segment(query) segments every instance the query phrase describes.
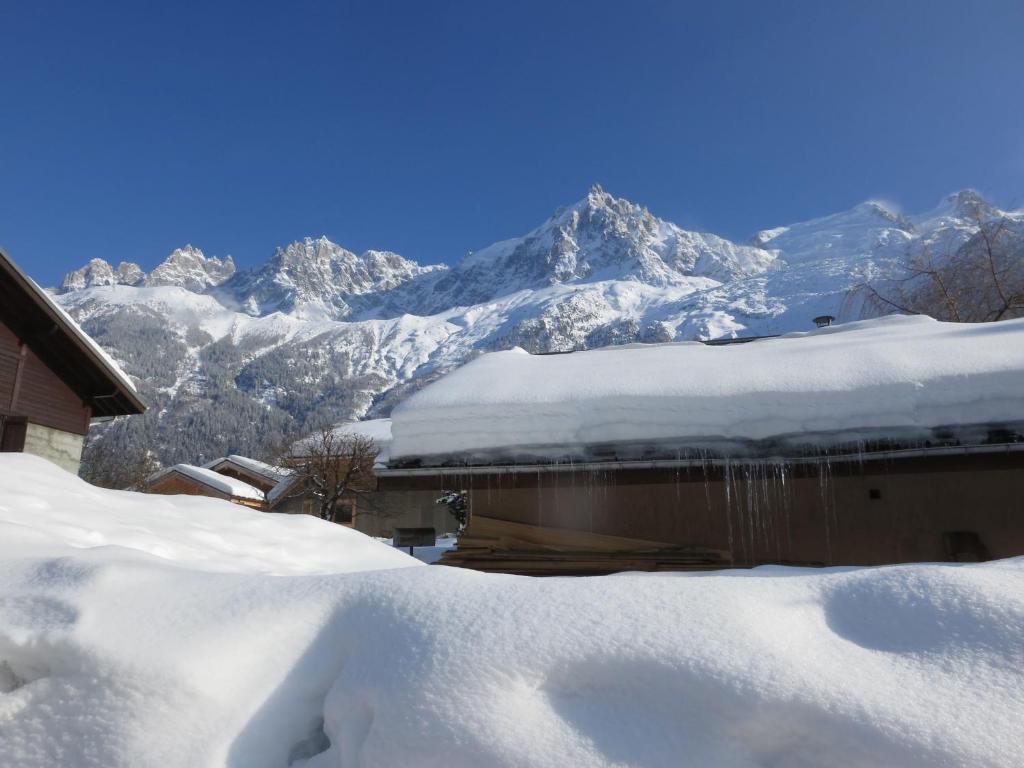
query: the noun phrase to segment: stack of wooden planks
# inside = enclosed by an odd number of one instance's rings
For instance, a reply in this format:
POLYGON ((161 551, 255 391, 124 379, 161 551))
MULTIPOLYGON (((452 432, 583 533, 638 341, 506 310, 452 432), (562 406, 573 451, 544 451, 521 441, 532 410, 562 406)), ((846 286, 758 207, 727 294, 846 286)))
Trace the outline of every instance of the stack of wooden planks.
POLYGON ((669 543, 617 537, 581 531, 527 525, 474 515, 460 537, 457 549, 446 551, 439 564, 490 572, 542 576, 567 575, 598 575, 626 571, 661 571, 704 570, 728 567, 732 564, 728 551, 681 547, 669 543))

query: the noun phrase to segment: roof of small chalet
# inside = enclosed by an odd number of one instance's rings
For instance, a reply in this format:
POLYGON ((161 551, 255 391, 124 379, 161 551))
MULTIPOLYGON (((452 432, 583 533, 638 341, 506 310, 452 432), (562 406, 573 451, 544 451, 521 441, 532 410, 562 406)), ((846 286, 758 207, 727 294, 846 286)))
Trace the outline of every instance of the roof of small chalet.
POLYGON ((635 344, 560 355, 531 355, 520 349, 482 355, 415 394, 393 411, 391 468, 664 458, 703 452, 712 455, 797 455, 836 445, 917 445, 953 434, 954 440, 984 442, 997 432, 1010 441, 1022 439, 1024 417, 1024 319, 985 324, 942 323, 923 316, 890 316, 744 343, 716 346, 693 342, 647 345, 635 344))
POLYGON ((93 416, 113 416, 143 413, 146 407, 137 394, 135 385, 113 360, 30 278, 0 249, 0 320, 12 329, 19 338, 23 339, 38 357, 90 406, 93 416))
POLYGON ((210 469, 182 463, 160 470, 149 478, 148 484, 152 485, 170 474, 177 474, 233 498, 261 501, 265 500, 265 494, 255 487, 235 478, 220 474, 210 469))
POLYGON ((203 468, 218 472, 227 466, 232 466, 242 472, 262 478, 271 483, 276 484, 293 475, 295 471, 288 468, 273 465, 251 458, 239 455, 231 455, 219 458, 202 465, 203 468))
POLYGON ((272 509, 290 494, 298 493, 300 486, 304 486, 307 478, 301 474, 297 473, 280 481, 266 494, 266 499, 268 506, 272 509))

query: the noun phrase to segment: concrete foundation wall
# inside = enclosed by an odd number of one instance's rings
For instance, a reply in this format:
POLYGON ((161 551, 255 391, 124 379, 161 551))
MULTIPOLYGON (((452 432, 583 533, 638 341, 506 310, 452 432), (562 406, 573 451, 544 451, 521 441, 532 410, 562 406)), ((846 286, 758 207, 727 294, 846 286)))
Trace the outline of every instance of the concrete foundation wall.
POLYGON ((24 451, 47 459, 70 472, 77 474, 79 470, 84 443, 84 437, 80 435, 28 422, 24 446, 24 451))

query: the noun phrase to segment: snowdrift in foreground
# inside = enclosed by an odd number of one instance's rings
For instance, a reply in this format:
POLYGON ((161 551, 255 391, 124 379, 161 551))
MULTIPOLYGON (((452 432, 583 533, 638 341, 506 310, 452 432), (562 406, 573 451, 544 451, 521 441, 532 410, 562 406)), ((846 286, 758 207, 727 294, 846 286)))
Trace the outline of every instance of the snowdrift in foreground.
MULTIPOLYGON (((176 496, 110 491, 93 486, 41 459, 27 454, 0 454, 0 557, 12 552, 69 553, 82 548, 86 556, 102 555, 114 559, 143 554, 156 556, 171 565, 201 570, 278 574, 329 573, 418 565, 417 561, 401 552, 352 530, 308 516, 262 513, 213 498, 181 495, 176 496)), ((215 475, 227 483, 231 478, 215 475)))
POLYGON ((406 561, 375 542, 332 535, 300 518, 276 519, 202 499, 163 499, 90 489, 37 458, 1 455, 0 465, 0 721, 0 764, 7 766, 225 766, 612 766, 1012 766, 1024 751, 1024 561, 816 571, 778 568, 686 575, 629 575, 583 579, 535 579, 487 575, 441 567, 388 568, 406 561), (350 552, 387 570, 325 574, 328 557, 316 542, 333 551, 341 571, 350 552), (293 558, 310 557, 318 574, 281 576, 293 558), (273 536, 283 537, 290 554, 270 549, 273 536))
POLYGON ((668 441, 697 448, 713 440, 753 440, 800 435, 837 436, 860 430, 886 430, 915 438, 919 430, 949 425, 1005 424, 1021 420, 1024 408, 1024 319, 985 324, 942 323, 926 317, 893 316, 736 345, 709 346, 694 342, 613 347, 561 355, 529 355, 520 349, 484 355, 419 391, 393 412, 391 459, 469 452, 585 456, 586 446, 605 442, 668 441))

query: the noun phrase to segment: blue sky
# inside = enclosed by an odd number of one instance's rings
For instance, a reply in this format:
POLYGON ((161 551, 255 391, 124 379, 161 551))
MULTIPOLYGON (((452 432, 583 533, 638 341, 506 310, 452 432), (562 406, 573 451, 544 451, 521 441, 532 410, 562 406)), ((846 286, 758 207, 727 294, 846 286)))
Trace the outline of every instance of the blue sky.
POLYGON ((425 263, 454 260, 493 241, 524 233, 560 206, 581 198, 593 181, 682 225, 743 239, 758 229, 832 212, 876 196, 914 211, 929 208, 948 192, 972 186, 1002 205, 1024 205, 1024 2, 755 2, 285 3, 15 3, 0 0, 4 63, 0 71, 0 244, 38 280, 50 284, 91 257, 137 261, 149 269, 175 247, 190 241, 212 255, 232 254, 243 267, 264 260, 277 244, 322 233, 352 249, 388 248, 425 263))

